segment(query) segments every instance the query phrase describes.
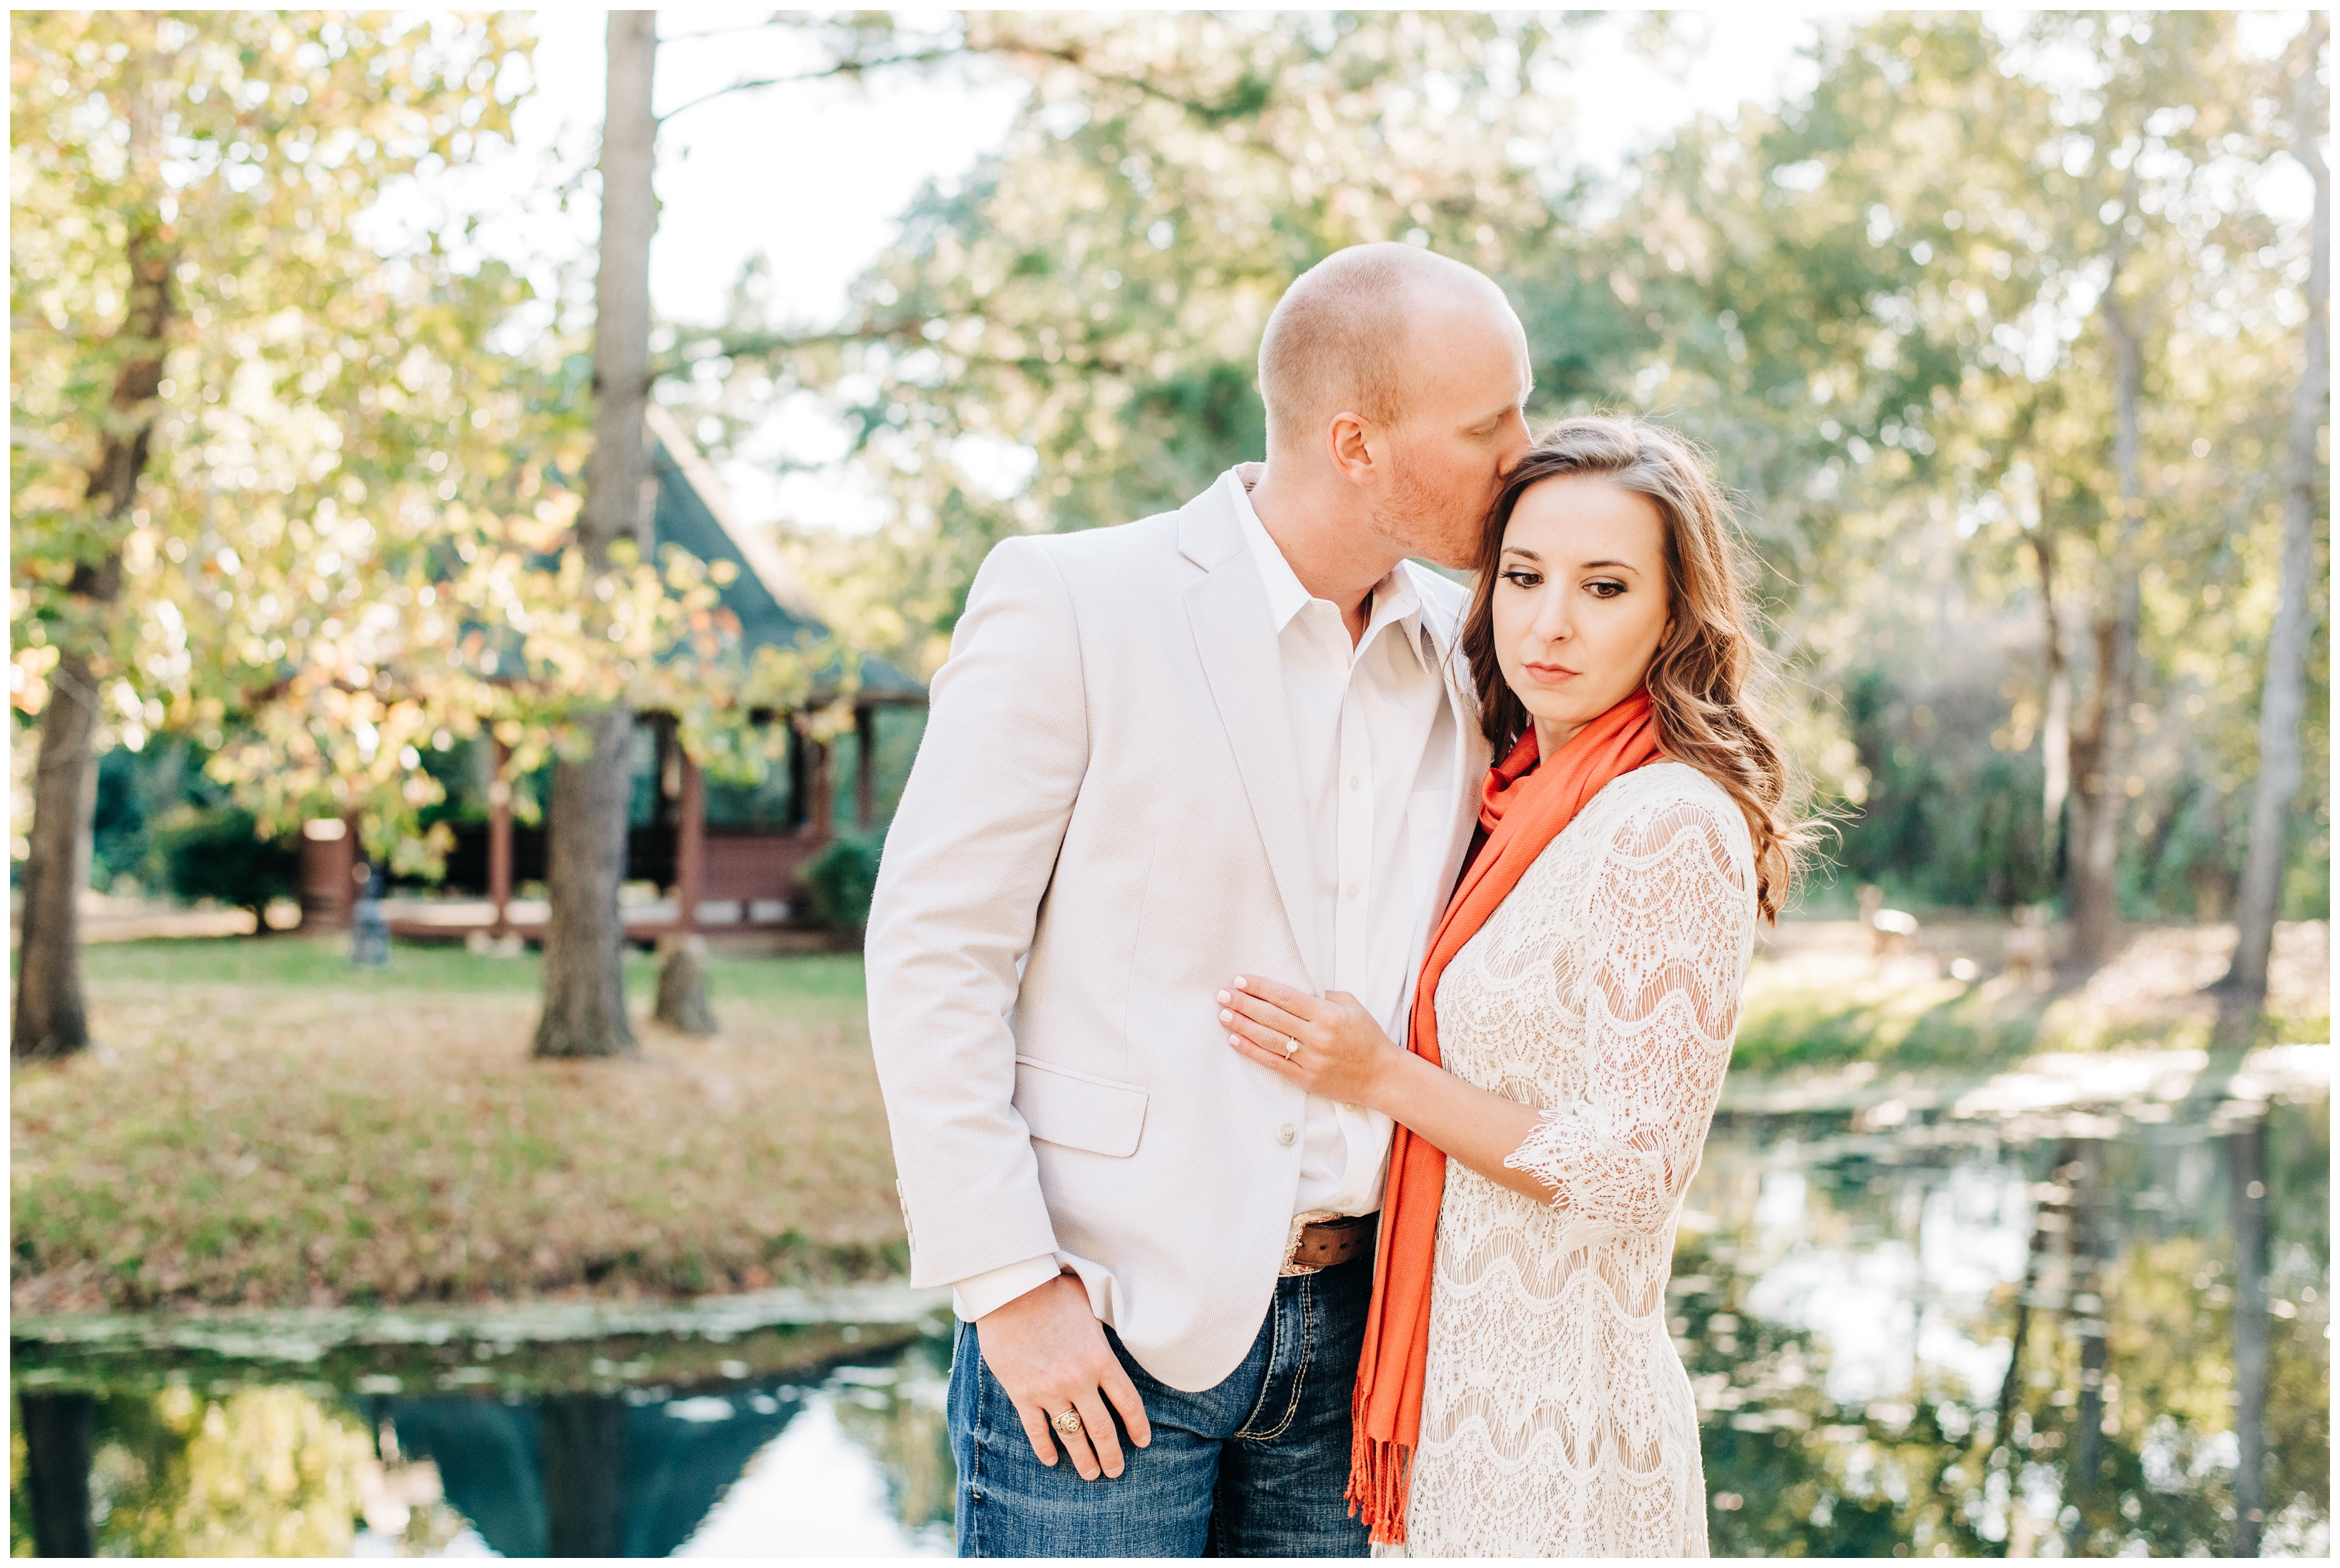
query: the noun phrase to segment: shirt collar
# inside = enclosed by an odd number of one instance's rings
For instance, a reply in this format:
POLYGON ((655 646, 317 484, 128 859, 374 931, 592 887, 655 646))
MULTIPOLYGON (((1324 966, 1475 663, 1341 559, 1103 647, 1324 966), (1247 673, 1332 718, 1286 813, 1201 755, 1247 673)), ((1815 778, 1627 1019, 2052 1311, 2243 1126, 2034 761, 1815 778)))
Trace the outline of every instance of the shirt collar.
MULTIPOLYGON (((1267 597, 1272 623, 1279 634, 1314 598, 1301 583, 1250 503, 1248 480, 1254 479, 1261 469, 1252 464, 1228 471, 1222 482, 1227 488, 1244 540, 1259 573, 1267 597)), ((1383 626, 1393 623, 1403 626, 1407 634, 1402 640, 1413 650, 1421 635, 1421 599, 1402 563, 1373 587, 1372 613, 1360 648, 1383 626)))

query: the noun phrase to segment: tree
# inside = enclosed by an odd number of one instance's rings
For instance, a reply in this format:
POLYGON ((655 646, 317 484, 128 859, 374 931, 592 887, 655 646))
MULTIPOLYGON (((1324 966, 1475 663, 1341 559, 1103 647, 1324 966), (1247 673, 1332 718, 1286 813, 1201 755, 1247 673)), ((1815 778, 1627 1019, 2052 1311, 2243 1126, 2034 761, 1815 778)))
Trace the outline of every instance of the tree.
POLYGON ((1788 580, 1771 588, 1779 648, 1822 695, 1842 694, 1857 745, 1808 723, 1798 747, 1851 806, 1844 853, 1864 876, 1897 870, 1917 896, 2024 902, 2053 871, 2065 780, 2077 785, 2065 880, 2084 968, 2109 950, 2118 902, 2193 895, 2234 754, 2223 697, 2238 668, 2234 616, 2256 603, 2265 361, 2290 241, 2251 204, 2245 170, 2266 152, 2263 71, 2220 17, 2047 17, 2016 27, 1972 17, 1887 18, 1824 38, 1813 92, 1738 128, 1697 127, 1644 166, 1641 191, 1616 221, 1624 247, 1611 288, 1665 329, 1604 373, 1659 384, 1748 498, 1750 528, 1788 580), (1978 834, 1957 819, 1995 796, 2020 817, 1993 832, 2016 861, 1978 880, 1949 876, 1978 834), (2019 616, 2037 616, 2043 655, 2029 671, 1995 656, 2019 634, 2019 616))
POLYGON ((1334 249, 1365 240, 1415 238, 1495 271, 1544 238, 1563 107, 1550 87, 1563 69, 1564 30, 1462 14, 1238 16, 1181 13, 1096 20, 1031 14, 970 14, 939 38, 838 39, 839 58, 972 57, 1030 81, 1033 92, 1006 143, 961 192, 927 192, 906 216, 903 237, 858 281, 844 321, 811 334, 776 328, 747 290, 720 330, 684 334, 683 359, 723 363, 737 399, 756 381, 828 392, 891 502, 895 517, 875 539, 813 564, 834 618, 864 646, 932 668, 984 552, 1001 536, 1117 522, 1179 503, 1229 464, 1258 456, 1264 421, 1252 381, 1258 331, 1289 280, 1334 249))
MULTIPOLYGON (((2271 73, 2231 17, 2119 12, 1996 20, 1948 13, 1824 25, 1809 92, 1689 126, 1608 180, 1573 163, 1559 119, 1573 31, 1475 16, 1146 17, 1076 26, 1042 16, 968 16, 920 36, 842 25, 834 72, 974 56, 1033 84, 1023 117, 963 188, 927 192, 830 330, 776 329, 745 281, 730 322, 682 334, 676 360, 727 384, 729 414, 799 386, 820 390, 846 422, 890 515, 868 537, 806 528, 790 542, 844 626, 916 668, 938 663, 977 562, 1006 534, 1106 524, 1176 503, 1260 442, 1251 361, 1264 313, 1291 276, 1331 248, 1363 238, 1414 237, 1490 270, 1519 304, 1537 362, 1536 413, 1626 408, 1679 425, 1710 448, 1769 568, 1760 577, 1793 748, 1845 826, 1845 861, 1925 902, 2016 905, 2063 891, 2085 966, 2110 951, 2120 918, 2208 912, 2241 857, 2225 802, 2248 770, 2250 695, 2280 573, 2281 462, 2268 439, 2290 398, 2266 370, 2296 356, 2289 305, 2305 230, 2259 209, 2255 172, 2273 154, 2271 73)), ((2304 750, 2319 745, 2318 661, 2309 656, 2304 750)))
MULTIPOLYGON (((280 843, 308 816, 357 817, 369 852, 404 872, 428 872, 446 844, 420 818, 443 794, 424 756, 492 731, 516 784, 615 712, 649 705, 678 715, 684 742, 717 776, 756 774, 768 761, 749 741, 748 713, 795 701, 822 649, 746 660, 712 591, 720 576, 677 552, 648 560, 630 507, 590 561, 575 531, 589 458, 589 362, 560 320, 503 265, 459 266, 438 236, 382 247, 368 213, 401 181, 478 154, 504 131, 527 47, 503 23, 220 13, 193 19, 46 13, 16 29, 14 255, 15 705, 55 735, 61 767, 36 771, 17 1050, 69 1049, 83 1038, 72 896, 85 881, 88 805, 64 806, 92 753, 176 733, 203 748, 206 772, 280 843), (134 236, 152 232, 169 252, 150 295, 137 296, 128 258, 134 236), (161 344, 121 324, 141 299, 165 311, 161 344), (153 159, 129 159, 133 113, 157 121, 153 159), (134 498, 116 511, 106 486, 128 482, 134 498)), ((615 987, 615 943, 597 972, 615 987)))
POLYGON ((2323 112, 2315 88, 2328 32, 2328 21, 2318 15, 2301 38, 2290 107, 2291 153, 2310 173, 2315 191, 2301 373, 2287 435, 2280 600, 2267 644, 2260 702, 2257 774, 2238 909, 2238 940, 2235 959, 2222 983, 2229 1020, 2255 1020, 2264 1002, 2285 861, 2285 841, 2302 775, 2301 731, 2305 698, 2310 587, 2315 573, 2315 537, 2331 395, 2329 300, 2331 180, 2321 149, 2323 112))
MULTIPOLYGON (((2231 403, 2216 358, 2265 330, 2235 307, 2245 299, 2221 263, 2229 252, 2268 254, 2266 220, 2227 188, 2235 166, 2271 152, 2262 69, 2240 53, 2231 19, 2191 14, 2044 18, 2031 26, 2018 62, 2035 72, 2050 51, 2075 61, 2057 87, 2057 133, 2042 145, 2059 152, 2072 185, 2054 247, 2086 282, 2101 277, 2093 319, 2103 328, 2098 384, 2110 390, 2110 409, 2089 410, 2094 390, 2067 372, 2049 420, 2060 439, 2039 452, 2067 500, 2053 528, 2067 541, 2078 533, 2089 549, 2087 695, 2067 732, 2071 816, 2065 886, 2075 968, 2085 973, 2116 952, 2124 853, 2138 837, 2168 831, 2181 814, 2178 803, 2140 812, 2148 784, 2142 752, 2160 724, 2152 697, 2167 681, 2176 647, 2158 640, 2190 641, 2212 597, 2155 606, 2148 600, 2169 581, 2156 558, 2214 563, 2225 542, 2216 508, 2187 494, 2202 459, 2220 455, 2206 435, 2231 403), (2093 439, 2067 422, 2077 412, 2098 426, 2093 439)), ((2271 277, 2253 279, 2263 311, 2271 277)))
MULTIPOLYGON (((620 539, 646 553, 649 513, 643 423, 649 388, 649 254, 657 215, 653 182, 657 121, 651 102, 656 51, 655 13, 612 12, 608 27, 607 104, 600 160, 602 218, 594 334, 595 418, 577 542, 596 576, 607 567, 620 539)), ((621 704, 612 704, 577 720, 580 743, 556 764, 547 843, 547 886, 551 906, 545 936, 544 1004, 536 1032, 535 1053, 542 1058, 630 1054, 635 1044, 625 1008, 621 962, 624 930, 618 900, 626 854, 632 716, 621 704)))
POLYGON ((68 1054, 87 1043, 76 901, 86 877, 94 752, 118 738, 132 745, 170 721, 204 729, 224 715, 215 644, 201 646, 244 603, 223 583, 253 563, 320 554, 309 522, 344 505, 360 528, 372 508, 411 493, 364 450, 374 442, 404 449, 395 419, 337 421, 326 409, 364 401, 365 360, 341 352, 383 295, 384 261, 357 231, 385 181, 467 157, 503 130, 511 88, 502 65, 522 51, 502 23, 343 18, 331 14, 216 13, 191 19, 144 13, 46 13, 18 19, 12 47, 12 348, 15 703, 42 724, 25 881, 24 939, 12 1049, 18 1057, 68 1054))
POLYGON ((190 808, 164 820, 158 829, 156 849, 173 894, 185 899, 210 899, 253 912, 255 936, 268 934, 267 906, 276 899, 295 897, 300 890, 298 853, 288 839, 262 837, 253 813, 231 804, 210 810, 190 808))

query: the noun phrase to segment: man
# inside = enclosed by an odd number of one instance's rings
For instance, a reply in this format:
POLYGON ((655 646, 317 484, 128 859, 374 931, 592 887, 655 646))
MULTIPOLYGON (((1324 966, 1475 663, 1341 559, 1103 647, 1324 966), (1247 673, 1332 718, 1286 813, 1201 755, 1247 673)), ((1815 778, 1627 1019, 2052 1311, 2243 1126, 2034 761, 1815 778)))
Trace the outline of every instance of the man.
POLYGON ((1456 636, 1463 594, 1407 557, 1468 566, 1501 476, 1525 449, 1530 369, 1522 329, 1498 288, 1462 264, 1400 244, 1344 250, 1298 279, 1271 316, 1259 357, 1269 450, 1175 512, 1107 529, 1004 541, 977 574, 886 851, 867 938, 872 1041, 893 1133, 916 1284, 952 1284, 961 1322, 949 1394, 962 1555, 1363 1555, 1367 1539, 1344 1505, 1353 1383, 1390 1127, 1385 1118, 1309 1096, 1229 1049, 1214 993, 1239 972, 1359 997, 1400 1039, 1423 947, 1467 844, 1486 756, 1456 636))

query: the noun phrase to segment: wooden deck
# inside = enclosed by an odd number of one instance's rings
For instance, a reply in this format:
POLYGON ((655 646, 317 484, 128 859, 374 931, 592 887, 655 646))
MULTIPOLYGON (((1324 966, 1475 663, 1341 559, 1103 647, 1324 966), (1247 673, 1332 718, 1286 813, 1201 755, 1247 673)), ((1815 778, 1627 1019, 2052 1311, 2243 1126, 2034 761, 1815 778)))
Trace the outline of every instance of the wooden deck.
MULTIPOLYGON (((548 901, 514 898, 508 905, 500 928, 494 902, 485 899, 392 899, 383 900, 384 913, 394 939, 411 942, 474 942, 501 935, 532 946, 541 942, 549 917, 548 901)), ((798 912, 781 901, 701 901, 693 930, 718 951, 764 952, 827 951, 838 945, 833 933, 808 924, 798 912)), ((678 901, 670 898, 621 904, 628 940, 645 946, 682 929, 678 901)))

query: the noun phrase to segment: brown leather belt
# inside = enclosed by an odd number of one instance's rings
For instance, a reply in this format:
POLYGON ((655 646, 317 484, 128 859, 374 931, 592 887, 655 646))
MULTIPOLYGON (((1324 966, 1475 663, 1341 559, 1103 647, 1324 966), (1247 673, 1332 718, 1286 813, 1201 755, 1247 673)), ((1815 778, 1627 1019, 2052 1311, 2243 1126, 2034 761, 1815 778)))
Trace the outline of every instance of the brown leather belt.
POLYGON ((1282 1271, 1285 1276, 1310 1273, 1372 1256, 1377 1239, 1380 1214, 1376 1212, 1368 1215, 1314 1219, 1296 1227, 1282 1271))

